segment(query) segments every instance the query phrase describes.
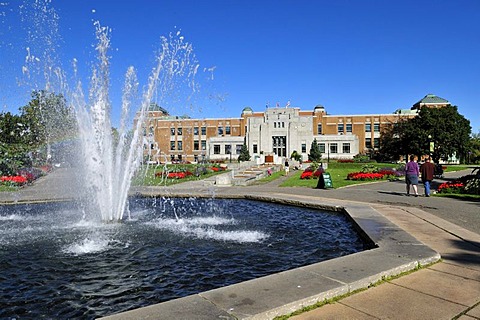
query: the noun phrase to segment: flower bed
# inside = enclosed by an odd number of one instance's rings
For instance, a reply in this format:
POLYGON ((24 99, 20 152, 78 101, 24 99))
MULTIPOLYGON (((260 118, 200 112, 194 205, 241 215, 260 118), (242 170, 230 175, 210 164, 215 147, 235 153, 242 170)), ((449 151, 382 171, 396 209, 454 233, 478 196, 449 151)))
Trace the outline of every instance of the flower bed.
POLYGON ((382 173, 372 173, 356 172, 352 172, 354 173, 349 173, 347 176, 347 180, 358 180, 362 181, 369 180, 379 180, 383 179, 386 175, 382 173))
POLYGON ((2 176, 1 178, 0 176, 0 180, 3 184, 15 186, 20 186, 26 184, 28 181, 26 177, 22 176, 2 176))
POLYGON ((438 190, 439 193, 454 193, 459 194, 457 193, 462 193, 463 187, 464 189, 464 184, 460 182, 456 181, 454 182, 446 182, 439 185, 438 190))

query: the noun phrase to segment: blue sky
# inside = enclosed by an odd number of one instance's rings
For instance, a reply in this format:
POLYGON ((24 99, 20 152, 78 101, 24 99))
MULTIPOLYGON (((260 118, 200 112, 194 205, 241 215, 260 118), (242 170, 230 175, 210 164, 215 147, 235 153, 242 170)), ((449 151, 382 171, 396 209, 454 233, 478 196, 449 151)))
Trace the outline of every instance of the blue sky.
MULTIPOLYGON (((129 65, 136 67, 141 85, 146 84, 147 78, 155 63, 155 52, 159 49, 159 37, 180 30, 185 39, 192 44, 201 69, 214 67, 213 81, 206 81, 201 88, 203 98, 196 101, 195 111, 179 105, 169 112, 173 114, 189 113, 198 118, 239 117, 243 108, 249 106, 255 111, 264 111, 266 104, 284 106, 288 101, 304 110, 311 110, 318 104, 323 104, 329 114, 363 114, 390 113, 399 108, 408 108, 429 93, 435 94, 458 106, 460 113, 470 120, 474 134, 480 132, 480 118, 478 114, 480 97, 480 2, 475 0, 445 1, 441 0, 423 1, 344 0, 328 1, 319 0, 211 1, 87 0, 77 1, 44 0, 36 2, 53 8, 58 15, 58 47, 55 52, 61 65, 68 66, 74 57, 79 61, 79 69, 87 75, 94 59, 92 46, 95 42, 93 20, 111 28, 111 95, 114 123, 117 119, 124 75, 129 65)), ((28 101, 28 81, 22 80, 22 67, 25 63, 26 31, 31 20, 21 21, 17 8, 34 1, 0 0, 0 100, 2 111, 15 111, 28 101)), ((200 80, 208 78, 210 74, 199 72, 200 80)))

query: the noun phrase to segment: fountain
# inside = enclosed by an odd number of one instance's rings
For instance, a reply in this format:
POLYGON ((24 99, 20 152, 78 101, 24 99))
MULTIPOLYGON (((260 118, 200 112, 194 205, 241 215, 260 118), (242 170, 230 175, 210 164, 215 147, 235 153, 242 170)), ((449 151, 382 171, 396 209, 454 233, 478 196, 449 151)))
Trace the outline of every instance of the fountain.
POLYGON ((173 299, 360 251, 364 249, 364 245, 346 215, 256 201, 180 198, 134 198, 129 200, 133 218, 120 223, 96 223, 83 220, 77 203, 27 204, 0 207, 0 258, 2 270, 0 277, 0 318, 95 318, 173 299))
MULTIPOLYGON (((194 92, 199 88, 194 79, 199 68, 190 46, 178 32, 162 39, 161 50, 140 102, 132 135, 127 140, 130 106, 135 105, 136 77, 133 67, 127 70, 123 94, 122 113, 117 144, 112 136, 110 114, 112 108, 109 95, 110 82, 108 50, 110 45, 109 30, 96 22, 98 65, 94 70, 88 95, 84 94, 80 81, 64 94, 77 114, 81 162, 84 170, 79 170, 87 194, 72 202, 0 206, 0 257, 2 272, 0 276, 0 317, 5 318, 94 318, 176 298, 360 251, 365 247, 351 223, 344 215, 303 208, 241 200, 195 199, 157 199, 127 198, 131 180, 142 161, 144 137, 142 133, 147 109, 154 97, 160 102, 178 82, 177 77, 194 92)), ((54 72, 59 78, 64 79, 63 72, 54 72)), ((46 89, 54 87, 48 78, 46 89)))

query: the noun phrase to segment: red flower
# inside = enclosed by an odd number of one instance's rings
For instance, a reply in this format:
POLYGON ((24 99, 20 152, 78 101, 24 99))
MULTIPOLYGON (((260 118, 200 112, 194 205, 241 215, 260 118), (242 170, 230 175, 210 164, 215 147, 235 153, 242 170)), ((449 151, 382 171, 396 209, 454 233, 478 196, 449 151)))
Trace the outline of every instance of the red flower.
POLYGON ((18 185, 22 185, 26 183, 27 183, 27 178, 26 178, 22 176, 2 176, 0 179, 0 181, 5 182, 10 182, 14 183, 18 185))
POLYGON ((311 171, 305 171, 301 174, 300 179, 311 179, 313 174, 313 172, 311 171))
POLYGON ((349 180, 375 180, 382 179, 384 176, 384 174, 380 173, 368 173, 358 172, 348 173, 347 178, 349 180))

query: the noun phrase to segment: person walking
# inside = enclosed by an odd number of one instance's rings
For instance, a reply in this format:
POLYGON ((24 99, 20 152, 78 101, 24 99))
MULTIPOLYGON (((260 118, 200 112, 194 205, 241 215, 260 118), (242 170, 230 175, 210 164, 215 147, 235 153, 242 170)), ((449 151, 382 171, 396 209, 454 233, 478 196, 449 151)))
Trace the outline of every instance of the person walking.
POLYGON ((430 196, 430 184, 434 177, 435 170, 435 166, 431 161, 430 157, 425 158, 425 162, 420 168, 422 182, 423 182, 425 190, 425 196, 428 197, 430 196))
POLYGON ((416 198, 417 196, 418 198, 418 187, 419 168, 417 163, 415 160, 416 157, 412 154, 409 159, 410 161, 406 164, 405 171, 405 176, 407 196, 411 195, 410 194, 410 189, 413 188, 414 193, 416 198))
POLYGON ((288 175, 289 173, 289 164, 288 157, 285 161, 284 167, 285 171, 285 175, 288 175))

